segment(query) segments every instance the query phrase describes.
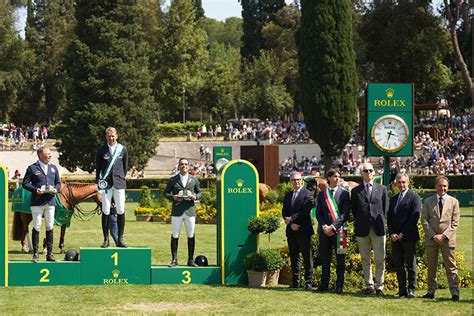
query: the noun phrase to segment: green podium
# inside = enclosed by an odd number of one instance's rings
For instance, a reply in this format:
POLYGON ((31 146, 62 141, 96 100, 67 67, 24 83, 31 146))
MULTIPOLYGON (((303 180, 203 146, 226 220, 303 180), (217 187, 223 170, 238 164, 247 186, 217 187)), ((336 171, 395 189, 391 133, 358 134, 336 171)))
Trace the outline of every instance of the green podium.
POLYGON ((113 248, 85 247, 80 249, 81 273, 81 284, 94 285, 111 285, 134 284, 150 284, 151 254, 151 249, 134 247, 126 248, 113 248))

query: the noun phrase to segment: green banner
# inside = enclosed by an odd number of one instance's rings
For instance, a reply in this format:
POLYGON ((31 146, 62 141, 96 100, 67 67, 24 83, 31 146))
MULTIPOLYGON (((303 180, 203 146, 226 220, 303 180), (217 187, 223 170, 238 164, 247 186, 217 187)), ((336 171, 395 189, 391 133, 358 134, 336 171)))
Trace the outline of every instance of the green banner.
POLYGON ((0 246, 0 286, 8 287, 8 222, 8 174, 6 168, 0 163, 0 246))
POLYGON ((219 236, 221 242, 218 253, 218 260, 222 268, 222 280, 223 284, 247 284, 247 277, 245 263, 245 258, 247 254, 257 251, 257 242, 256 235, 250 232, 247 227, 249 217, 257 215, 259 205, 258 190, 258 173, 254 166, 249 162, 244 160, 233 160, 224 166, 218 179, 218 201, 220 227, 219 236))
POLYGON ((385 156, 390 157, 409 156, 413 156, 413 124, 414 102, 414 93, 413 84, 409 83, 369 83, 367 88, 366 123, 366 156, 385 156))

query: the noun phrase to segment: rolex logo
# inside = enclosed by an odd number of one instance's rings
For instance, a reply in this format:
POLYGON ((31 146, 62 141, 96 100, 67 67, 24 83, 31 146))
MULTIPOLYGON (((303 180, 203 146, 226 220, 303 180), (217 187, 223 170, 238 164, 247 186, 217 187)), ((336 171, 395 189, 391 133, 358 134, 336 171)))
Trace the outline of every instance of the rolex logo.
POLYGON ((243 179, 239 179, 235 181, 237 182, 236 183, 239 188, 243 186, 244 180, 243 179))
POLYGON ((220 149, 221 153, 224 153, 225 149, 224 151, 224 148, 222 148, 220 149))
POLYGON ((386 90, 386 95, 389 99, 393 98, 394 94, 394 89, 390 88, 386 90))
POLYGON ((113 270, 112 273, 114 278, 118 278, 120 274, 120 271, 118 270, 113 270))

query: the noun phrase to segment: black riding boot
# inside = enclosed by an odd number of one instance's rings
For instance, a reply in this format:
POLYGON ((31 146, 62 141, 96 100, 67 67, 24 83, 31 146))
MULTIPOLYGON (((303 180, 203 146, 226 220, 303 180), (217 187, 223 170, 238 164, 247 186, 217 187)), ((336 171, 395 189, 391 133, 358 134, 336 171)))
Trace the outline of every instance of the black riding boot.
POLYGON ((172 260, 170 264, 169 263, 169 267, 176 267, 178 264, 177 258, 178 242, 179 238, 173 238, 173 236, 171 236, 171 248, 172 260))
POLYGON ((193 257, 194 259, 195 241, 195 237, 191 237, 193 238, 188 238, 188 260, 187 264, 188 266, 197 267, 198 265, 194 262, 193 257))
POLYGON ((117 214, 117 219, 118 237, 118 241, 117 245, 118 247, 127 248, 127 246, 124 241, 123 238, 125 222, 125 214, 117 214))
POLYGON ((110 244, 109 241, 109 219, 110 219, 109 215, 102 214, 102 226, 103 236, 104 240, 102 245, 100 246, 103 248, 108 248, 110 244))
POLYGON ((32 260, 35 264, 36 263, 39 261, 38 244, 39 246, 39 232, 37 231, 33 228, 32 231, 32 236, 33 252, 33 256, 32 260))
POLYGON ((56 260, 53 255, 53 234, 54 230, 53 229, 49 231, 46 231, 46 241, 47 251, 46 260, 48 261, 52 261, 52 262, 56 261, 56 260))

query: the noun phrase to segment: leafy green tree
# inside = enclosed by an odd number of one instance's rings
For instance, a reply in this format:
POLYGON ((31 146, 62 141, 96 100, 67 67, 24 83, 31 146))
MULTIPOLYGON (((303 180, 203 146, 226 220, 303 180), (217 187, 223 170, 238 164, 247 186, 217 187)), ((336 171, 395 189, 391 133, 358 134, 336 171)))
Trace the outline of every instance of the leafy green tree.
POLYGON ((202 0, 192 0, 192 1, 194 8, 195 12, 196 20, 198 20, 204 17, 205 16, 205 12, 202 6, 202 0))
POLYGON ((279 67, 279 71, 283 74, 285 86, 292 97, 294 105, 293 112, 295 116, 299 110, 299 75, 297 49, 295 38, 296 31, 299 27, 300 17, 300 11, 297 5, 288 5, 279 10, 275 15, 273 20, 264 25, 262 32, 266 47, 274 53, 278 61, 279 67))
POLYGON ((340 153, 350 138, 356 124, 356 112, 357 78, 353 45, 352 32, 351 1, 347 0, 329 1, 301 0, 301 26, 298 32, 299 59, 301 82, 301 100, 305 123, 307 123, 309 132, 312 138, 321 148, 324 153, 324 162, 326 171, 332 166, 332 158, 340 153))
POLYGON ((444 62, 451 49, 449 42, 449 35, 442 26, 441 18, 434 15, 430 8, 428 1, 401 1, 397 2, 387 1, 379 1, 368 7, 360 25, 359 33, 366 46, 366 53, 364 60, 359 60, 364 64, 359 68, 365 70, 362 74, 364 81, 387 82, 415 82, 415 98, 418 103, 435 102, 451 83, 452 72, 444 62))
POLYGON ((206 32, 210 44, 217 43, 223 44, 223 45, 237 48, 241 48, 242 28, 242 18, 232 17, 228 18, 223 22, 210 18, 206 17, 200 21, 200 24, 206 32))
POLYGON ((281 8, 285 6, 285 0, 240 0, 242 7, 243 30, 241 54, 244 59, 251 59, 260 56, 260 50, 265 48, 264 42, 262 36, 262 28, 264 24, 272 20, 274 16, 281 8))
POLYGON ((198 92, 205 82, 203 77, 208 58, 207 37, 205 32, 195 19, 194 8, 189 0, 173 0, 169 10, 164 19, 164 28, 160 43, 154 48, 157 52, 153 61, 155 77, 153 85, 156 89, 155 100, 160 106, 159 110, 160 120, 167 120, 174 121, 179 120, 184 106, 196 107, 195 101, 198 92))
POLYGON ((148 67, 149 63, 147 54, 149 49, 145 40, 142 25, 143 11, 135 2, 112 2, 106 1, 98 3, 85 0, 77 0, 76 5, 76 14, 77 26, 75 30, 77 37, 69 46, 66 63, 71 82, 69 103, 63 117, 63 123, 58 129, 60 161, 62 165, 72 171, 79 167, 91 173, 95 168, 95 158, 97 147, 105 141, 105 129, 109 126, 115 126, 119 133, 119 141, 128 147, 131 167, 143 168, 154 153, 157 145, 155 112, 156 108, 150 90, 151 77, 148 67))
POLYGON ((34 59, 30 52, 19 37, 14 27, 13 7, 0 1, 0 121, 7 121, 11 120, 15 123, 17 118, 15 114, 19 100, 26 83, 24 71, 30 66, 29 61, 34 59))
POLYGON ((50 122, 58 119, 66 103, 66 89, 69 79, 63 63, 66 48, 74 37, 73 30, 75 24, 73 3, 69 1, 50 1, 38 0, 34 1, 28 0, 28 9, 27 23, 25 31, 27 44, 36 56, 36 60, 28 75, 28 86, 23 96, 22 108, 28 112, 28 116, 23 116, 23 123, 50 122))
POLYGON ((242 112, 249 117, 255 116, 265 118, 277 118, 289 113, 292 109, 292 99, 290 94, 287 90, 284 83, 284 73, 278 67, 278 61, 275 55, 271 52, 262 50, 260 58, 251 61, 244 65, 243 79, 242 112))

